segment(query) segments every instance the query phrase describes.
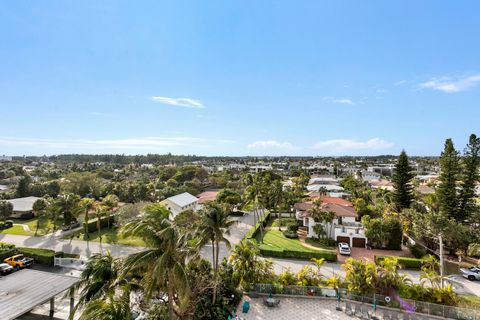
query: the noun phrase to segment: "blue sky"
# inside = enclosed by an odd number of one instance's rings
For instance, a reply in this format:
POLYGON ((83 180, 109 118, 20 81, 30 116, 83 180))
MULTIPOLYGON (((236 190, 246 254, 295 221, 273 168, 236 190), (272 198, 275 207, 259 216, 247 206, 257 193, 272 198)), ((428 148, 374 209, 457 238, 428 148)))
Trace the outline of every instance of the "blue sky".
POLYGON ((0 154, 19 155, 35 155, 67 153, 162 153, 212 155, 350 155, 397 154, 403 147, 411 155, 439 155, 445 138, 452 137, 458 149, 463 149, 470 132, 480 133, 480 26, 479 1, 165 1, 14 1, 2 4, 0 12, 0 108, 2 119, 0 133, 0 154))

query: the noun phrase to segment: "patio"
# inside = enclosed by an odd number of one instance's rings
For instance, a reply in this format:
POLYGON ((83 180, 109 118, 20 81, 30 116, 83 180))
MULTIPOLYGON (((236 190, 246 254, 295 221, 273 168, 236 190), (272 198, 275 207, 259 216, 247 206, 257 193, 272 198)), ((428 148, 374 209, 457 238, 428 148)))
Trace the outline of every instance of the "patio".
POLYGON ((238 316, 247 320, 251 319, 266 320, 270 319, 281 320, 293 319, 316 320, 326 319, 335 320, 352 319, 343 312, 334 310, 337 304, 336 300, 330 299, 294 298, 292 297, 275 297, 281 300, 279 305, 275 307, 268 307, 264 304, 263 299, 264 297, 250 299, 250 311, 246 314, 242 314, 242 303, 240 303, 237 309, 238 316))

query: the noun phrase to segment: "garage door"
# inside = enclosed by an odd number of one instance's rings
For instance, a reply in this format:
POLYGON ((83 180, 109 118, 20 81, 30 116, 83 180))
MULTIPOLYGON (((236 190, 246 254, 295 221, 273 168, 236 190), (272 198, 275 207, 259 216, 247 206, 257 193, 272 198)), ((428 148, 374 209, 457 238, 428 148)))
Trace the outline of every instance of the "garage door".
POLYGON ((363 238, 353 238, 352 241, 352 246, 354 247, 365 248, 366 244, 366 240, 363 238))
POLYGON ((344 242, 350 245, 350 241, 349 237, 347 237, 337 236, 337 243, 344 242))

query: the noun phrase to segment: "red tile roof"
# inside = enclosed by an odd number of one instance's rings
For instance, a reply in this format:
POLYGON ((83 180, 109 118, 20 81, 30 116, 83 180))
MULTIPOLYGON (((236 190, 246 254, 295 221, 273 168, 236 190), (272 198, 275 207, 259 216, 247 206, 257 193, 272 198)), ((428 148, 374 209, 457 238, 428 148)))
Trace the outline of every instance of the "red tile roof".
MULTIPOLYGON (((356 212, 352 206, 345 206, 332 203, 322 203, 322 209, 325 211, 333 211, 337 217, 358 217, 358 216, 356 212)), ((299 211, 304 211, 307 216, 308 214, 308 210, 313 207, 311 202, 304 202, 302 203, 296 203, 294 206, 295 209, 299 211)))
POLYGON ((215 200, 218 193, 218 191, 205 191, 197 195, 197 198, 199 198, 199 204, 202 204, 208 201, 213 201, 215 200))
POLYGON ((313 192, 309 194, 309 197, 312 199, 320 198, 322 201, 322 203, 326 203, 335 204, 343 206, 353 206, 353 204, 349 201, 342 198, 336 197, 322 196, 317 192, 313 192))

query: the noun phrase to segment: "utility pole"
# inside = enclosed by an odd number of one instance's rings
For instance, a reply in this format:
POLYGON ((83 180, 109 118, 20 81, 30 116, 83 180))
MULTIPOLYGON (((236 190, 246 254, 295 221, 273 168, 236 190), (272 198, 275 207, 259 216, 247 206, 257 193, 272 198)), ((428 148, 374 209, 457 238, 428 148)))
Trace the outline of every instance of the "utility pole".
POLYGON ((440 260, 440 269, 441 285, 442 290, 444 287, 444 267, 443 248, 443 242, 442 235, 440 232, 439 237, 439 248, 440 254, 439 252, 440 260))

